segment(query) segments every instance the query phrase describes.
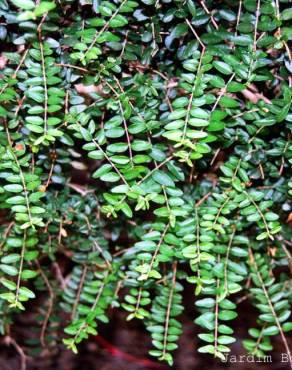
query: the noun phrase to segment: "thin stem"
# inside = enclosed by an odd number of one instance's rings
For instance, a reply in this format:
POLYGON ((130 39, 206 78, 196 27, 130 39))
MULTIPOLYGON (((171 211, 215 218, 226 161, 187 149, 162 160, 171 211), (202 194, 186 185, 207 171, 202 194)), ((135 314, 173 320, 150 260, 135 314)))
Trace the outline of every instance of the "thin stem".
POLYGON ((39 43, 41 56, 42 72, 43 77, 44 95, 44 135, 47 135, 48 127, 48 122, 47 124, 48 116, 48 96, 47 81, 45 63, 44 52, 43 47, 41 31, 41 27, 39 30, 39 43))
POLYGON ((66 63, 55 63, 56 66, 58 66, 70 68, 74 69, 79 70, 86 73, 90 73, 90 71, 88 69, 73 65, 66 63))
POLYGON ((168 162, 173 159, 173 156, 171 156, 169 157, 162 162, 149 172, 138 182, 138 185, 140 185, 149 177, 157 170, 167 163, 168 162))
POLYGON ((0 252, 5 243, 7 238, 8 237, 10 232, 12 228, 15 223, 13 220, 12 222, 10 222, 8 226, 4 232, 3 231, 2 238, 3 238, 0 244, 0 252))
POLYGON ((237 35, 239 22, 240 22, 240 18, 242 9, 242 0, 240 0, 239 3, 238 11, 237 16, 235 31, 235 35, 237 35))
POLYGON ((164 358, 166 354, 166 350, 168 333, 170 317, 170 313, 172 304, 173 296, 174 291, 176 282, 177 265, 177 261, 175 261, 173 265, 173 269, 172 284, 169 296, 166 314, 166 318, 164 330, 163 349, 162 359, 163 358, 164 358))
POLYGON ((47 188, 49 186, 53 172, 55 163, 55 159, 53 159, 51 165, 50 170, 47 181, 46 180, 45 188, 47 188))
POLYGON ((42 325, 40 336, 40 340, 42 347, 46 347, 45 339, 45 335, 47 328, 49 319, 53 310, 54 294, 53 288, 52 287, 46 275, 42 269, 38 261, 36 261, 36 264, 41 275, 47 287, 49 294, 49 302, 47 311, 44 319, 42 325))
POLYGON ((161 245, 170 226, 170 224, 167 224, 163 232, 157 245, 153 255, 151 259, 147 273, 145 277, 145 280, 147 280, 152 269, 161 245))
POLYGON ((201 46, 204 51, 205 49, 206 48, 204 43, 201 40, 199 36, 192 25, 188 19, 186 19, 186 22, 193 33, 197 40, 201 46))
POLYGON ((237 165, 234 172, 232 177, 232 181, 234 181, 236 177, 238 171, 240 167, 242 160, 242 158, 239 158, 238 163, 237 161, 237 165))
POLYGON ((235 76, 235 73, 233 73, 226 84, 221 90, 215 102, 215 103, 212 108, 211 112, 213 112, 216 108, 222 96, 226 93, 228 84, 232 81, 235 76))
POLYGON ((257 34, 258 22, 260 14, 260 12, 261 0, 259 0, 257 1, 256 16, 255 26, 254 33, 253 46, 253 50, 255 53, 257 46, 257 34))
POLYGON ((103 154, 107 160, 111 165, 120 177, 125 184, 128 185, 128 184, 125 178, 124 177, 115 165, 108 156, 98 143, 97 143, 95 139, 92 139, 93 142, 100 151, 102 151, 103 154))
POLYGON ((15 349, 19 355, 20 357, 20 366, 19 370, 26 370, 26 356, 23 350, 20 345, 16 342, 16 340, 9 336, 6 336, 4 339, 4 343, 8 345, 12 345, 15 349))
POLYGON ((212 14, 207 7, 204 1, 203 0, 199 2, 201 3, 201 4, 207 14, 211 16, 210 17, 212 23, 216 29, 217 30, 219 29, 218 25, 215 20, 212 14))
POLYGON ((232 231, 233 230, 228 243, 226 255, 224 263, 224 286, 225 294, 229 293, 228 292, 228 284, 227 273, 229 257, 231 246, 233 242, 234 237, 236 230, 236 228, 234 224, 232 227, 232 231))
POLYGON ((127 124, 125 117, 124 111, 121 103, 119 99, 119 105, 122 116, 124 126, 127 140, 129 153, 130 159, 130 161, 133 168, 133 157, 132 153, 130 137, 129 134, 127 124))
POLYGON ((97 40, 107 28, 108 28, 109 24, 114 17, 118 14, 121 8, 126 2, 128 0, 123 0, 119 7, 116 10, 112 15, 108 21, 107 21, 99 32, 96 32, 96 34, 92 42, 89 47, 83 55, 82 59, 83 61, 86 57, 88 53, 93 47, 95 44, 97 40))
POLYGON ((253 68, 255 54, 257 49, 257 33, 258 23, 260 12, 260 0, 257 1, 256 16, 255 25, 253 43, 253 52, 251 56, 251 59, 249 67, 248 76, 247 80, 249 81, 250 79, 253 68))
MULTIPOLYGON (((215 308, 215 313, 214 311, 215 316, 215 320, 214 337, 214 354, 216 357, 218 350, 218 324, 219 306, 219 298, 217 294, 216 293, 215 308)), ((216 291, 218 291, 220 283, 220 281, 218 277, 216 280, 216 291)), ((220 259, 218 254, 218 263, 220 259)))
POLYGON ((285 153, 286 153, 290 143, 290 137, 288 134, 288 139, 283 150, 283 151, 281 159, 281 165, 279 170, 279 174, 280 176, 282 175, 285 163, 285 153))
POLYGON ((286 246, 285 247, 285 242, 280 244, 282 245, 281 246, 287 257, 288 261, 288 263, 291 276, 292 274, 292 256, 290 252, 286 246))
POLYGON ((11 152, 14 158, 14 160, 18 168, 24 192, 25 199, 26 203, 29 220, 31 226, 33 225, 31 213, 30 209, 30 205, 28 196, 28 192, 26 186, 24 175, 17 157, 13 149, 12 142, 7 124, 5 121, 5 126, 7 137, 7 138, 11 152))
MULTIPOLYGON (((199 263, 201 258, 200 251, 200 228, 198 212, 198 208, 195 204, 195 208, 196 226, 196 243, 198 259, 198 261, 199 263)), ((197 276, 200 281, 200 279, 201 275, 199 266, 197 269, 197 276)))
MULTIPOLYGON (((141 120, 141 121, 145 122, 147 128, 147 125, 144 119, 138 110, 136 113, 136 110, 130 99, 128 102, 133 111, 135 112, 141 120)), ((116 76, 113 75, 113 77, 117 84, 120 90, 124 95, 125 93, 125 91, 119 81, 116 76)), ((110 89, 114 92, 118 99, 119 99, 119 95, 117 91, 105 80, 105 82, 110 89)), ((147 130, 147 138, 148 142, 152 145, 151 136, 150 138, 149 132, 150 134, 152 133, 151 130, 147 130)), ((157 166, 157 164, 156 160, 154 160, 155 166, 157 166)))
MULTIPOLYGON (((91 312, 95 310, 97 304, 100 298, 102 293, 105 286, 105 280, 107 277, 107 275, 106 274, 104 281, 101 285, 99 289, 98 293, 92 306, 90 310, 91 312)), ((87 326, 88 325, 86 321, 85 320, 79 328, 74 337, 73 342, 75 342, 77 338, 78 338, 80 334, 87 326)))
POLYGON ((261 329, 260 333, 257 339, 255 346, 252 351, 251 354, 256 354, 256 353, 263 338, 263 334, 265 329, 267 325, 266 322, 261 329))
POLYGON ((269 295, 264 282, 261 274, 258 268, 258 266, 254 258, 251 248, 249 248, 250 257, 251 263, 252 263, 254 267, 259 281, 261 285, 261 287, 267 300, 270 309, 280 333, 282 340, 289 358, 290 367, 292 368, 292 357, 290 349, 280 323, 279 319, 269 295))
POLYGON ((105 257, 102 249, 96 241, 94 240, 93 242, 94 246, 100 253, 100 254, 104 260, 106 264, 106 265, 110 271, 112 268, 112 267, 110 263, 105 257))
MULTIPOLYGON (((24 52, 24 53, 17 67, 11 77, 13 78, 11 79, 15 79, 17 76, 17 74, 23 63, 26 57, 29 50, 29 48, 27 48, 24 52)), ((6 83, 2 88, 0 91, 0 96, 8 86, 10 84, 6 83)))
POLYGON ((246 191, 245 193, 246 195, 251 202, 257 210, 257 211, 261 217, 261 219, 262 219, 266 229, 266 231, 268 235, 271 240, 274 240, 274 238, 270 233, 270 231, 268 225, 264 216, 262 212, 256 203, 252 198, 246 191))
MULTIPOLYGON (((104 156, 114 169, 120 177, 125 184, 128 185, 127 181, 118 169, 105 152, 97 142, 95 139, 90 140, 93 142, 98 149, 102 152, 104 156)), ((77 122, 76 122, 80 129, 82 126, 77 122)))
POLYGON ((194 94, 193 91, 190 96, 188 106, 187 108, 187 112, 184 124, 183 134, 182 141, 184 141, 186 136, 187 127, 189 119, 191 107, 192 107, 192 103, 194 94))
POLYGON ((24 230, 23 237, 21 253, 19 269, 18 274, 16 287, 15 298, 15 304, 17 304, 18 303, 20 286, 21 282, 21 276, 23 268, 24 259, 25 249, 26 238, 27 234, 26 235, 26 230, 24 230))
POLYGON ((223 209, 230 199, 230 196, 228 196, 219 209, 216 215, 212 226, 214 227, 216 224, 221 213, 223 209))
POLYGON ((141 299, 142 295, 143 288, 141 286, 139 289, 137 300, 135 307, 135 310, 133 314, 135 317, 137 313, 140 306, 141 299))
POLYGON ((85 265, 82 272, 78 286, 78 288, 76 296, 73 307, 71 316, 71 320, 74 320, 75 318, 76 313, 78 304, 80 300, 80 297, 82 289, 84 285, 84 283, 86 276, 88 268, 88 267, 89 266, 85 265))
POLYGON ((162 189, 164 194, 164 196, 166 203, 167 208, 170 214, 171 210, 169 204, 168 198, 165 187, 166 186, 162 185, 162 189))

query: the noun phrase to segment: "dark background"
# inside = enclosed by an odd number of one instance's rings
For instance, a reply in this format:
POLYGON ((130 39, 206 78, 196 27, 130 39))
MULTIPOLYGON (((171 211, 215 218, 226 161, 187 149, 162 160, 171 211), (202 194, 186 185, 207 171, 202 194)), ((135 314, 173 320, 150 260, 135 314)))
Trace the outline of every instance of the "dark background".
MULTIPOLYGON (((244 370, 263 369, 286 370, 290 368, 288 362, 281 362, 281 353, 285 352, 280 336, 272 339, 274 350, 270 353, 272 357, 272 363, 245 362, 223 363, 214 359, 209 355, 199 354, 196 349, 198 345, 197 333, 201 332, 199 327, 195 326, 193 321, 197 314, 193 304, 193 293, 191 287, 185 294, 186 309, 181 318, 184 331, 179 342, 179 347, 174 353, 174 366, 172 367, 159 363, 147 354, 151 346, 151 340, 143 325, 139 320, 126 322, 126 313, 121 310, 115 310, 110 313, 110 324, 99 324, 99 337, 91 337, 88 341, 84 341, 79 347, 79 352, 76 356, 70 351, 65 349, 62 345, 57 345, 53 350, 43 350, 41 356, 27 356, 27 370, 149 370, 153 369, 168 370, 197 370, 221 369, 244 370)), ((243 355, 247 353, 240 342, 248 336, 247 329, 256 326, 256 312, 246 300, 238 304, 239 316, 232 323, 237 341, 231 347, 231 355, 243 355)), ((32 328, 35 324, 35 312, 28 310, 22 314, 17 316, 11 335, 24 350, 27 355, 30 351, 26 340, 33 336, 32 328)), ((15 348, 2 342, 0 349, 0 370, 22 370, 20 366, 20 358, 15 348)), ((292 339, 288 338, 290 346, 292 348, 292 339)))

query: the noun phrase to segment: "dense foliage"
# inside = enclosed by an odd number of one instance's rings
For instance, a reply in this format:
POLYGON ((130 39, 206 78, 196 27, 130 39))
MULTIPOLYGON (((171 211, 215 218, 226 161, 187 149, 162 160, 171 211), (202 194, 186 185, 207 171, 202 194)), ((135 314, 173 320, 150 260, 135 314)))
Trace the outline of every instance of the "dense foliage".
POLYGON ((238 315, 237 304, 246 299, 257 309, 258 316, 243 345, 249 353, 262 357, 273 348, 271 337, 279 334, 283 342, 283 352, 290 353, 286 336, 292 325, 290 316, 291 292, 291 203, 292 187, 291 174, 292 152, 291 76, 292 64, 288 43, 292 36, 290 23, 292 16, 289 0, 136 0, 49 0, 0 0, 1 79, 0 84, 0 232, 1 332, 8 335, 17 313, 30 307, 32 300, 38 305, 34 340, 28 344, 37 352, 54 346, 60 341, 76 352, 81 341, 98 333, 99 322, 108 322, 110 308, 128 311, 127 320, 142 319, 152 339, 153 348, 150 354, 171 364, 182 329, 180 315, 184 309, 184 286, 193 283, 194 323, 201 327, 199 352, 208 353, 223 361, 236 337, 231 325, 238 315))

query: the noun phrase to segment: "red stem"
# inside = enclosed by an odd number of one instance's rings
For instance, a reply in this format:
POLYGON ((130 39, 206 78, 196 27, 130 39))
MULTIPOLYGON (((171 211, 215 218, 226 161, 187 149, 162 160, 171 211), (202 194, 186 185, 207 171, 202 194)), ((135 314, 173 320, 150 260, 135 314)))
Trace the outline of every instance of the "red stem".
POLYGON ((125 352, 124 352, 110 343, 100 335, 98 335, 92 338, 109 353, 114 357, 118 357, 123 360, 134 363, 139 366, 143 366, 148 368, 146 369, 155 368, 162 368, 166 365, 160 364, 150 360, 136 357, 125 352))

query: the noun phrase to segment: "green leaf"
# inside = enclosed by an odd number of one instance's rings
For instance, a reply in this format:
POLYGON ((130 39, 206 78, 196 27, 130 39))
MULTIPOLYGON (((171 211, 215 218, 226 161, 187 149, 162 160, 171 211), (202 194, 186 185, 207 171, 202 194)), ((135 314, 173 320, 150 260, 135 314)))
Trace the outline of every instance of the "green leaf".
POLYGON ((145 151, 151 149, 151 145, 148 141, 138 140, 134 140, 131 146, 133 151, 145 151))
POLYGON ((128 20, 123 16, 119 14, 117 14, 114 18, 110 20, 109 25, 109 26, 113 28, 122 27, 128 24, 128 20))
POLYGON ((109 172, 105 174, 101 176, 100 175, 100 179, 103 181, 110 182, 114 182, 119 181, 120 177, 117 173, 111 172, 109 172))
POLYGON ((127 217, 131 218, 133 215, 132 211, 128 204, 124 203, 122 203, 119 207, 122 211, 127 217))
POLYGON ((17 284, 16 286, 15 282, 8 280, 4 278, 3 279, 2 277, 1 282, 5 288, 6 287, 8 289, 13 291, 17 289, 17 284))
POLYGON ((29 289, 26 287, 20 287, 19 290, 20 295, 21 295, 27 298, 35 298, 35 296, 34 292, 33 292, 29 289))
POLYGON ((25 280, 28 279, 34 278, 37 274, 37 272, 32 270, 23 270, 21 274, 21 278, 25 280))
POLYGON ((198 317, 195 321, 196 324, 200 325, 200 326, 209 330, 213 330, 215 326, 214 322, 214 318, 215 316, 213 312, 206 312, 198 317))
POLYGON ((242 248, 237 247, 233 247, 231 250, 231 254, 238 257, 247 257, 248 255, 248 251, 242 248))
POLYGON ((215 353, 215 349, 214 345, 207 345, 205 346, 201 346, 203 347, 198 348, 198 352, 202 353, 206 353, 213 354, 215 353))
POLYGON ((279 331, 278 327, 276 326, 270 326, 264 329, 263 330, 262 334, 265 336, 269 336, 278 335, 279 331))
POLYGON ((195 302, 196 306, 204 308, 211 308, 215 306, 215 300, 212 298, 205 298, 200 300, 199 300, 195 302))
POLYGON ((281 19, 284 20, 288 20, 292 19, 292 8, 286 8, 288 9, 284 9, 281 14, 281 19))
POLYGON ((220 311, 218 316, 220 320, 225 321, 227 321, 232 320, 238 316, 237 312, 229 310, 224 310, 220 311))
POLYGON ((32 124, 26 124, 26 127, 31 131, 35 133, 43 134, 42 133, 44 132, 44 128, 40 126, 32 124))
POLYGON ((222 335, 218 337, 218 343, 222 345, 228 345, 235 342, 237 340, 233 337, 224 335, 222 335))
POLYGON ((213 65, 217 70, 223 74, 228 75, 232 73, 233 71, 231 66, 224 62, 220 61, 213 61, 213 65))
POLYGON ((52 2, 47 1, 43 1, 35 8, 34 12, 35 16, 41 16, 46 13, 52 10, 56 7, 56 4, 52 2))
POLYGON ((10 254, 8 255, 7 255, 1 258, 1 263, 6 264, 14 263, 20 260, 20 255, 18 254, 10 254))
POLYGON ((113 167, 109 164, 105 164, 103 165, 93 173, 92 177, 94 178, 98 178, 104 175, 109 172, 112 168, 113 167))
POLYGON ((16 184, 8 184, 10 185, 5 185, 4 188, 6 191, 14 193, 18 193, 23 191, 23 189, 22 185, 16 184))
POLYGON ((232 177, 233 176, 233 172, 230 168, 225 165, 223 165, 220 167, 221 171, 225 174, 224 175, 228 177, 232 177))
POLYGON ((173 187, 175 186, 175 184, 172 179, 171 179, 169 175, 168 175, 164 172, 160 170, 155 170, 152 176, 155 181, 161 185, 173 187))
POLYGON ((4 264, 0 264, 0 269, 6 274, 7 274, 11 276, 16 276, 18 274, 18 270, 13 266, 8 265, 4 264))
POLYGON ((35 7, 35 3, 31 0, 10 0, 14 5, 22 9, 26 10, 30 10, 34 8, 35 7))
POLYGON ((288 332, 288 331, 292 330, 292 322, 288 322, 284 323, 282 327, 284 332, 288 332))
POLYGON ((80 127, 80 131, 82 135, 83 138, 87 141, 91 141, 92 139, 92 137, 89 131, 83 127, 80 127))
POLYGON ((213 343, 214 341, 214 334, 198 334, 198 336, 200 339, 210 343, 213 343))

